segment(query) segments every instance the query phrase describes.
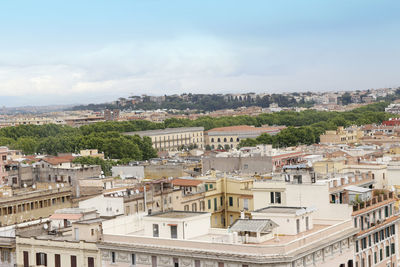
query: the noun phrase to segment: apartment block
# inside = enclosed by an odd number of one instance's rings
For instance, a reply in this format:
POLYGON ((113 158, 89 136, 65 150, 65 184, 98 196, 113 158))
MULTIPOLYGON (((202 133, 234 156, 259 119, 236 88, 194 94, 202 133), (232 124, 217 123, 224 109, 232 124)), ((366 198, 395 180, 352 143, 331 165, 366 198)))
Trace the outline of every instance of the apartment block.
POLYGON ((339 128, 335 131, 326 131, 325 134, 321 135, 320 138, 320 143, 323 144, 351 144, 359 142, 360 139, 363 135, 363 131, 362 131, 356 127, 350 127, 346 128, 342 127, 337 127, 339 128))
POLYGON ((212 149, 223 149, 228 148, 230 149, 235 148, 239 145, 240 141, 249 138, 255 138, 259 136, 264 133, 272 135, 279 133, 283 129, 287 127, 283 126, 271 126, 257 127, 245 125, 238 126, 232 126, 216 128, 209 130, 205 134, 205 144, 209 146, 212 149))
POLYGON ((37 184, 32 188, 28 188, 16 190, 9 190, 3 193, 0 199, 0 226, 5 226, 49 217, 56 209, 71 207, 72 203, 71 199, 72 193, 71 187, 67 186, 57 188, 56 184, 37 184))

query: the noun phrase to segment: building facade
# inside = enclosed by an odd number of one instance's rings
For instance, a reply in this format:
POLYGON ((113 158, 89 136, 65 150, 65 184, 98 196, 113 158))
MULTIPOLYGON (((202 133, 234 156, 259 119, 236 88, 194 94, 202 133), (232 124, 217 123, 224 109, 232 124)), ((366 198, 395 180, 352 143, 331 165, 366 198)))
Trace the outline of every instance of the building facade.
POLYGON ((153 148, 159 151, 177 151, 184 147, 190 147, 204 149, 204 127, 186 127, 184 128, 171 128, 156 130, 143 131, 124 133, 127 135, 138 135, 142 137, 146 136, 152 139, 153 148))

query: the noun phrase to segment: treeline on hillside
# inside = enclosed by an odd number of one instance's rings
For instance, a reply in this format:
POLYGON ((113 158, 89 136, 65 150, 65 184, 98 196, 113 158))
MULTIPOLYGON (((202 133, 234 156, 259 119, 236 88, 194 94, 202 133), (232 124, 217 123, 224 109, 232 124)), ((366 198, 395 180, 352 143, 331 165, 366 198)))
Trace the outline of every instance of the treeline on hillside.
MULTIPOLYGON (((113 103, 93 104, 76 106, 71 109, 76 110, 88 109, 90 110, 101 111, 105 109, 115 109, 128 110, 141 109, 145 110, 168 109, 172 109, 179 110, 183 112, 187 109, 201 111, 212 111, 224 109, 235 109, 241 107, 245 107, 256 106, 264 108, 268 108, 273 103, 279 105, 279 107, 312 107, 315 103, 312 101, 307 101, 304 96, 312 96, 311 92, 301 94, 297 93, 285 94, 274 94, 261 96, 250 93, 238 96, 217 94, 195 94, 167 95, 156 100, 149 96, 142 97, 140 101, 132 101, 135 97, 133 96, 127 99, 121 98, 113 103)), ((353 103, 353 97, 348 91, 338 98, 338 103, 345 105, 353 103)), ((378 97, 375 101, 393 101, 400 98, 400 87, 394 94, 383 97, 378 97)), ((371 93, 369 90, 357 93, 360 98, 358 101, 364 102, 365 98, 371 93)))
POLYGON ((267 95, 262 97, 258 96, 254 97, 250 94, 245 94, 236 98, 230 96, 226 96, 218 94, 190 94, 184 95, 184 97, 175 95, 165 96, 165 100, 158 102, 152 101, 149 96, 143 98, 143 101, 134 104, 128 101, 117 101, 113 104, 106 103, 102 104, 93 104, 76 106, 71 109, 76 110, 81 110, 86 109, 98 111, 106 109, 141 109, 145 110, 168 109, 184 110, 189 109, 203 111, 212 111, 224 109, 235 109, 241 107, 259 106, 264 108, 268 107, 273 103, 277 104, 281 107, 310 107, 315 103, 305 101, 304 97, 298 100, 294 97, 295 93, 292 95, 287 95, 277 94, 267 95))
POLYGON ((360 125, 374 123, 379 123, 389 118, 390 114, 383 112, 388 103, 376 103, 346 112, 327 112, 308 110, 300 112, 286 111, 255 116, 220 117, 216 118, 206 117, 201 117, 195 120, 181 119, 168 119, 161 123, 157 123, 140 120, 117 122, 101 122, 76 128, 66 126, 50 124, 46 125, 22 125, 15 127, 8 127, 0 129, 0 145, 7 145, 12 148, 23 150, 26 154, 39 153, 54 154, 69 152, 77 152, 81 149, 97 149, 105 153, 106 158, 144 160, 157 156, 152 146, 150 138, 135 136, 126 136, 121 134, 125 132, 169 128, 202 126, 207 130, 218 127, 237 125, 248 125, 261 126, 266 124, 271 125, 285 125, 290 127, 266 142, 282 146, 288 146, 300 144, 311 144, 318 141, 319 135, 326 130, 335 129, 339 126, 360 125))

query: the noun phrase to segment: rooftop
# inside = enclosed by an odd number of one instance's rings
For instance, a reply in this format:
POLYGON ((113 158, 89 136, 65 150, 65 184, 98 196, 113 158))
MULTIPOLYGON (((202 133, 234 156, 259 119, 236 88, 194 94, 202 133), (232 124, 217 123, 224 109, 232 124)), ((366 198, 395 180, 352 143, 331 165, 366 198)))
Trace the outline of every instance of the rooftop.
POLYGON ((147 216, 163 218, 165 218, 180 219, 194 217, 200 215, 207 214, 207 212, 199 212, 181 211, 168 211, 166 212, 154 213, 147 216))
POLYGON ((204 127, 182 127, 180 128, 170 128, 154 130, 143 131, 127 132, 123 134, 127 135, 131 135, 148 136, 158 135, 169 134, 182 133, 196 131, 204 131, 204 127))
POLYGON ((235 223, 229 228, 231 231, 244 232, 251 232, 268 233, 272 231, 272 229, 278 227, 278 224, 269 219, 239 219, 235 221, 235 223))
POLYGON ((255 211, 255 212, 264 213, 270 213, 289 214, 295 214, 302 211, 308 211, 306 210, 313 211, 308 208, 304 207, 287 207, 273 206, 269 206, 271 207, 266 207, 255 211))
POLYGON ((198 185, 203 183, 203 181, 194 179, 187 179, 178 178, 174 179, 170 182, 175 186, 198 186, 198 185))

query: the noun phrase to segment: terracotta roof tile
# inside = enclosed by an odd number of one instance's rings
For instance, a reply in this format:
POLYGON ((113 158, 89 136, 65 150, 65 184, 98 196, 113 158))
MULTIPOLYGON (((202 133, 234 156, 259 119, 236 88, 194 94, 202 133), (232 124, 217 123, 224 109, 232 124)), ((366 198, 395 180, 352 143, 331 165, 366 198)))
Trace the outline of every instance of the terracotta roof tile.
POLYGON ((238 126, 231 126, 215 128, 209 130, 208 132, 221 132, 240 131, 267 131, 265 132, 272 131, 280 130, 286 127, 284 126, 271 126, 257 127, 246 125, 240 125, 238 126))
POLYGON ((46 163, 48 163, 52 165, 57 165, 63 163, 72 162, 72 161, 75 157, 71 155, 64 155, 66 156, 52 157, 46 157, 41 160, 48 162, 46 163))
POLYGON ((175 186, 198 186, 198 185, 203 183, 202 181, 191 179, 187 179, 175 178, 177 179, 173 179, 171 183, 175 186))

